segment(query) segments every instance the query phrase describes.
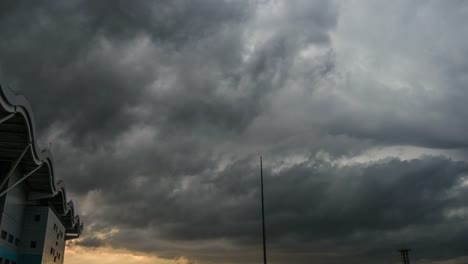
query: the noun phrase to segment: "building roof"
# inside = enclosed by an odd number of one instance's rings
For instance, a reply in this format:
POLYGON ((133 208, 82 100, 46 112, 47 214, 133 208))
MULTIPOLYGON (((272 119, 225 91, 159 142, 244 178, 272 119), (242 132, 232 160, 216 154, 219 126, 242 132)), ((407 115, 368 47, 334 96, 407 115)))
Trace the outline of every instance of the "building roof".
POLYGON ((0 125, 0 160, 15 162, 22 154, 26 150, 18 166, 26 174, 33 172, 24 182, 28 190, 28 200, 39 200, 50 205, 64 225, 66 230, 66 234, 68 239, 79 237, 82 231, 83 227, 79 216, 75 214, 74 206, 72 201, 67 201, 66 191, 62 181, 57 181, 55 176, 52 156, 50 150, 40 150, 37 144, 37 133, 35 127, 34 117, 28 100, 23 96, 3 87, 0 86, 0 119, 3 121, 0 125))

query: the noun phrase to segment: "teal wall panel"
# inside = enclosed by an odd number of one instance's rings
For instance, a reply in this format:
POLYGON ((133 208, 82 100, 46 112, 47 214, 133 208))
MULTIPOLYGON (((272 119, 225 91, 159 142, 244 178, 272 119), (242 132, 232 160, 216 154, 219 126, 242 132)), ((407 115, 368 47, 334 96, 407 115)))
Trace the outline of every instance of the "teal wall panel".
POLYGON ((0 257, 2 257, 4 259, 10 259, 8 260, 13 261, 17 262, 17 256, 16 252, 13 251, 7 248, 0 246, 0 257))

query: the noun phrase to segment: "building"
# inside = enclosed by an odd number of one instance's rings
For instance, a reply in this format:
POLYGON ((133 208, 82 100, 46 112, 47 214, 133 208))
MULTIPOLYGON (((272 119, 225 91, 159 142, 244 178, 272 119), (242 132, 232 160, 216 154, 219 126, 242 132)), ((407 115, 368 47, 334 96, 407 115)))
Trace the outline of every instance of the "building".
POLYGON ((401 257, 402 264, 410 264, 409 253, 411 250, 407 248, 403 248, 399 250, 401 257))
POLYGON ((28 101, 21 95, 16 94, 7 88, 0 87, 0 231, 0 264, 31 264, 42 263, 46 264, 63 263, 65 244, 67 240, 79 237, 83 228, 79 216, 75 215, 73 202, 67 200, 65 189, 62 182, 56 180, 52 156, 48 150, 40 150, 36 142, 36 134, 34 118, 28 101))

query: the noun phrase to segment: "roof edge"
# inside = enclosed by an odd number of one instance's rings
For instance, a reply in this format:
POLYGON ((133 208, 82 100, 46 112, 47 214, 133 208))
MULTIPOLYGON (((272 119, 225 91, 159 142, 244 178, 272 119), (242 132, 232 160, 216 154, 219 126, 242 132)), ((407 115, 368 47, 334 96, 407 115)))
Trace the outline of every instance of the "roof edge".
POLYGON ((25 121, 29 137, 29 141, 32 147, 29 150, 33 158, 36 165, 47 165, 49 169, 49 192, 47 196, 51 198, 61 196, 62 198, 62 210, 65 212, 63 216, 67 215, 71 212, 71 220, 66 230, 72 232, 79 236, 81 233, 84 225, 81 223, 79 215, 75 215, 74 205, 72 201, 67 201, 66 192, 63 182, 56 182, 54 170, 52 152, 48 149, 40 150, 36 138, 36 134, 35 122, 31 106, 27 98, 20 94, 15 92, 8 88, 4 88, 0 83, 0 104, 6 112, 11 113, 21 114, 25 121))

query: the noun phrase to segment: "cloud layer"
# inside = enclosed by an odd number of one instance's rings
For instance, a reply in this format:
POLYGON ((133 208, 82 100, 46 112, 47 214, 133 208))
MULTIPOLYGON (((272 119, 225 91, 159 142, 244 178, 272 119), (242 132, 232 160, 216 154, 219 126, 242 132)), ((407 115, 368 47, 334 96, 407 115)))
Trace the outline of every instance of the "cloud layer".
POLYGON ((402 246, 413 247, 412 258, 427 263, 442 263, 447 260, 461 261, 465 258, 468 229, 468 165, 466 161, 467 89, 468 5, 461 2, 394 1, 383 4, 372 1, 280 0, 244 1, 218 0, 185 1, 96 1, 75 0, 66 2, 36 1, 1 1, 0 6, 0 79, 2 84, 25 94, 32 103, 44 146, 51 141, 58 172, 65 180, 86 222, 85 236, 74 245, 86 248, 112 248, 198 263, 256 263, 261 260, 261 230, 259 199, 258 156, 263 154, 265 162, 266 206, 269 255, 272 263, 398 263, 396 249, 402 246))

